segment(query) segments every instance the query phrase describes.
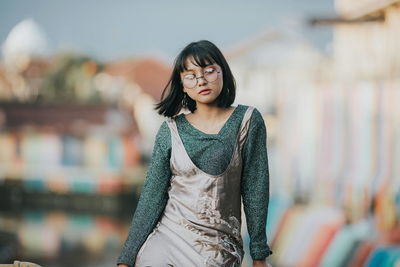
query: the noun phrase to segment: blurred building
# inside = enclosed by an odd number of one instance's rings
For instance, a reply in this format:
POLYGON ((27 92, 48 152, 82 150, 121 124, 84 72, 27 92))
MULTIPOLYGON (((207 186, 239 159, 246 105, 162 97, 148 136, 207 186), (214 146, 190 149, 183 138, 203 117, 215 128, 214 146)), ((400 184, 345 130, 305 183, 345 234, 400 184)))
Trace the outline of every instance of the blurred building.
POLYGON ((41 26, 31 19, 25 19, 13 27, 13 28, 8 35, 7 38, 2 46, 2 53, 4 60, 4 64, 8 66, 6 67, 11 70, 17 71, 25 66, 33 55, 35 57, 48 55, 49 50, 49 46, 47 41, 47 37, 41 26))
MULTIPOLYGON (((31 19, 20 23, 11 31, 3 47, 4 62, 0 63, 0 145, 2 149, 0 153, 0 176, 5 192, 10 192, 9 188, 19 188, 19 203, 9 203, 15 199, 4 193, 4 208, 28 204, 23 199, 29 199, 32 193, 42 195, 29 203, 35 205, 43 202, 49 193, 52 197, 69 194, 101 195, 107 197, 125 193, 130 196, 142 184, 145 170, 142 163, 148 161, 161 119, 154 110, 154 105, 168 79, 170 69, 155 59, 140 59, 106 63, 98 62, 86 56, 73 53, 68 53, 46 56, 45 35, 37 24, 31 19)), ((108 212, 120 209, 118 197, 105 203, 97 200, 99 210, 103 208, 108 212)), ((63 208, 80 208, 74 205, 63 208)))
MULTIPOLYGON (((152 150, 157 131, 163 120, 162 116, 158 115, 154 108, 156 103, 161 100, 161 94, 167 83, 171 72, 170 67, 155 59, 151 58, 142 58, 140 59, 119 61, 107 63, 105 73, 114 79, 122 79, 125 83, 125 88, 119 93, 121 101, 131 108, 138 124, 142 139, 142 149, 144 153, 150 154, 152 150)), ((104 90, 108 90, 106 87, 104 90)))
POLYGON ((270 168, 277 168, 276 177, 272 176, 272 187, 283 187, 287 190, 278 189, 280 194, 272 196, 269 215, 269 228, 275 253, 271 258, 279 266, 396 266, 400 261, 400 169, 397 163, 400 158, 400 143, 396 140, 400 133, 400 111, 397 102, 400 98, 399 59, 398 53, 400 21, 399 1, 368 1, 336 0, 337 17, 311 20, 314 25, 327 25, 334 28, 333 56, 331 64, 326 65, 329 75, 322 75, 317 86, 308 91, 301 83, 295 86, 282 97, 277 110, 279 127, 278 134, 280 140, 276 146, 277 160, 283 160, 270 168), (285 190, 288 195, 282 197, 285 190), (297 200, 292 196, 300 196, 297 200))
POLYGON ((256 105, 262 113, 276 113, 277 105, 279 102, 279 93, 285 89, 282 88, 291 88, 294 86, 305 86, 314 84, 324 79, 327 79, 329 63, 329 59, 324 55, 302 36, 290 29, 277 29, 263 32, 252 38, 244 40, 225 52, 234 72, 237 84, 237 94, 238 102, 256 105))
POLYGON ((400 56, 398 52, 400 45, 400 6, 399 1, 393 0, 365 0, 359 1, 341 0, 337 0, 336 5, 338 16, 343 20, 335 22, 335 37, 334 41, 335 59, 335 69, 340 79, 352 79, 385 80, 399 77, 400 69, 400 56))

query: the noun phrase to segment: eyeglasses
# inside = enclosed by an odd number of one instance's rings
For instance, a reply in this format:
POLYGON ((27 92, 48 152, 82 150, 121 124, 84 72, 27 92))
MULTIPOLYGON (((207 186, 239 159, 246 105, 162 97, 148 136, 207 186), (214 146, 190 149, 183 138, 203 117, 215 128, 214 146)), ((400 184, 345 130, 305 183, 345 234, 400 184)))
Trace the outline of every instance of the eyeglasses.
POLYGON ((185 74, 182 79, 183 86, 186 88, 191 89, 195 87, 196 87, 199 78, 204 78, 207 82, 211 83, 217 80, 218 78, 218 74, 222 71, 217 71, 217 69, 213 67, 209 67, 205 69, 202 76, 197 77, 193 74, 185 74))

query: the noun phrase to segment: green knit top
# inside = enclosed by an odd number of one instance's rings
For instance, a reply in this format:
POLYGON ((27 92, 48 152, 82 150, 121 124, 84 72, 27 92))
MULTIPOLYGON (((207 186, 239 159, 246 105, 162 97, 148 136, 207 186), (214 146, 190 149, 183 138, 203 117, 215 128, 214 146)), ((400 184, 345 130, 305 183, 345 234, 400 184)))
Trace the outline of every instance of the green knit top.
MULTIPOLYGON (((266 143, 266 129, 264 121, 259 111, 255 108, 250 119, 249 131, 242 150, 243 168, 241 182, 241 193, 250 241, 250 252, 252 259, 264 259, 272 253, 267 243, 266 226, 269 198, 269 173, 266 143)), ((142 245, 160 219, 168 200, 168 190, 170 183, 171 172, 170 168, 171 140, 170 130, 165 120, 158 131, 153 149, 151 160, 143 187, 132 221, 126 241, 117 260, 117 264, 124 264, 134 266, 137 254, 142 245)), ((199 130, 189 123, 183 113, 175 116, 176 124, 185 149, 195 165, 202 170, 213 175, 217 175, 225 171, 229 163, 230 156, 233 152, 236 139, 245 112, 248 106, 239 104, 230 116, 218 134, 207 134, 199 130)))

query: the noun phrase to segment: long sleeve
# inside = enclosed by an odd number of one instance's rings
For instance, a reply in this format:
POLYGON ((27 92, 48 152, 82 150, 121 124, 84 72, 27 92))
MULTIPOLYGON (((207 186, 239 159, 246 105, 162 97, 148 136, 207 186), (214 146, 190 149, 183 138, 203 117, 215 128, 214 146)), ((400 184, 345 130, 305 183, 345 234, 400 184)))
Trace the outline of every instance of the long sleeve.
POLYGON ((129 266, 134 266, 138 252, 148 236, 154 228, 165 208, 168 198, 168 190, 170 183, 171 172, 170 167, 170 133, 167 123, 163 122, 158 131, 153 149, 151 160, 143 187, 131 224, 128 235, 121 252, 117 260, 117 264, 125 264, 129 266))
POLYGON ((254 109, 250 122, 250 126, 247 138, 244 145, 243 154, 243 164, 241 190, 243 205, 246 217, 248 231, 250 238, 250 253, 253 260, 262 260, 272 254, 267 242, 266 229, 266 224, 268 212, 269 196, 269 172, 267 151, 266 142, 266 128, 262 117, 259 111, 254 109))

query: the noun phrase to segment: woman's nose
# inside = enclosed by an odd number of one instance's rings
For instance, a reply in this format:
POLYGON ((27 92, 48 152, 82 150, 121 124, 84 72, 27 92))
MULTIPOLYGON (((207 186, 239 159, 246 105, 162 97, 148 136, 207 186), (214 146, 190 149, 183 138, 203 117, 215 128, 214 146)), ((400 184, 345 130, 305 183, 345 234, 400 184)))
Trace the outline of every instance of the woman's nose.
POLYGON ((206 84, 207 84, 207 80, 203 77, 205 76, 202 76, 197 78, 198 86, 200 86, 206 84))

